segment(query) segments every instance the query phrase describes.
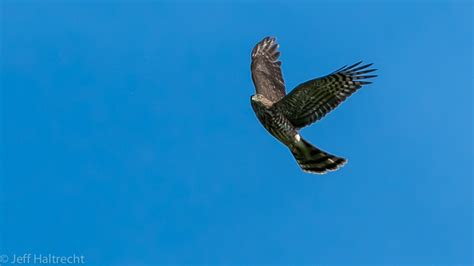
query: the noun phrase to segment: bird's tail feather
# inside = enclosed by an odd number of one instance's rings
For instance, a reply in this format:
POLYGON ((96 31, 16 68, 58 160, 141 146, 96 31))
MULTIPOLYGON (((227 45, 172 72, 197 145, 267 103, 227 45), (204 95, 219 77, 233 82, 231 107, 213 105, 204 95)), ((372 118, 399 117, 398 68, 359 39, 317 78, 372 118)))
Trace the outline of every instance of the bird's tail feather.
POLYGON ((332 171, 336 170, 345 164, 347 161, 346 159, 329 154, 317 148, 302 138, 298 143, 291 147, 290 149, 297 162, 303 171, 311 173, 322 174, 326 173, 328 171, 332 171))

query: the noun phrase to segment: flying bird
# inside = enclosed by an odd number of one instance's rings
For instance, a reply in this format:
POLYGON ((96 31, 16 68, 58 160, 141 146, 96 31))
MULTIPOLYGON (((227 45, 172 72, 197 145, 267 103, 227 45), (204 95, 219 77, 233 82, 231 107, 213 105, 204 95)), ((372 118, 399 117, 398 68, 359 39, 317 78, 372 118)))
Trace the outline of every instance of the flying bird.
POLYGON ((284 81, 282 76, 279 47, 274 37, 266 37, 253 48, 251 56, 251 67, 252 79, 257 93, 251 96, 251 105, 258 119, 268 132, 289 148, 300 167, 306 172, 320 174, 336 170, 345 164, 347 160, 321 150, 311 144, 300 135, 299 130, 319 120, 335 108, 356 91, 364 85, 372 83, 367 79, 376 77, 376 75, 367 74, 376 70, 369 67, 373 64, 361 65, 362 61, 349 66, 345 66, 328 75, 301 83, 288 94, 286 94, 284 81))

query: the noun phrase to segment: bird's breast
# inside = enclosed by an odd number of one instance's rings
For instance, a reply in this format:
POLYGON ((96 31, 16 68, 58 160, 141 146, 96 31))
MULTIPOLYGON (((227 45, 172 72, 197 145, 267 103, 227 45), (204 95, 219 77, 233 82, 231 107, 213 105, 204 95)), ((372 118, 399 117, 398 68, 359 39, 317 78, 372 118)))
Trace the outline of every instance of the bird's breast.
POLYGON ((268 132, 286 145, 289 145, 296 141, 295 136, 297 135, 299 136, 297 131, 288 119, 284 115, 284 114, 277 109, 273 108, 266 108, 263 106, 256 104, 252 104, 255 113, 258 119, 268 132))

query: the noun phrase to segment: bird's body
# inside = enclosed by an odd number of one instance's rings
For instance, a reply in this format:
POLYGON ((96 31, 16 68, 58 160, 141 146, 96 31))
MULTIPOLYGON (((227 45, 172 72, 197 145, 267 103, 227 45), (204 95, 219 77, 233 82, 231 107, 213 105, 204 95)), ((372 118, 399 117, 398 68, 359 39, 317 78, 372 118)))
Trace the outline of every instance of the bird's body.
POLYGON ((257 93, 251 97, 251 104, 256 116, 269 133, 289 148, 299 165, 304 171, 312 173, 323 173, 337 169, 346 163, 345 159, 327 153, 315 147, 301 137, 298 130, 318 120, 328 113, 364 84, 371 83, 360 79, 372 78, 376 75, 361 75, 376 70, 374 69, 365 69, 371 65, 359 66, 360 62, 349 67, 344 67, 327 76, 305 82, 296 87, 290 94, 286 95, 281 70, 281 63, 278 59, 279 55, 278 46, 274 38, 266 37, 256 45, 252 52, 252 62, 251 67, 253 79, 257 93))
POLYGON ((252 97, 251 102, 253 109, 256 114, 258 119, 267 130, 272 135, 280 141, 287 146, 294 145, 296 140, 299 138, 298 131, 285 116, 282 111, 277 108, 273 108, 273 104, 267 99, 263 96, 258 94, 253 96, 252 97))

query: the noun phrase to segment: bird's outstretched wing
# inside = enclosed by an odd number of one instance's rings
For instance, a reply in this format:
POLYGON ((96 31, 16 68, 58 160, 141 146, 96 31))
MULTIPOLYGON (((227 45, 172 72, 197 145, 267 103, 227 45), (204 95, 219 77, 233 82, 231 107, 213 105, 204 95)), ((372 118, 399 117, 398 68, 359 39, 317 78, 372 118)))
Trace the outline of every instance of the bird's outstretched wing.
POLYGON ((251 67, 252 77, 257 93, 261 94, 271 101, 276 102, 283 98, 285 95, 285 87, 283 77, 282 79, 281 63, 278 59, 280 54, 276 40, 272 37, 266 37, 255 46, 252 51, 252 60, 251 67))
POLYGON ((372 64, 358 66, 363 62, 359 62, 351 66, 345 66, 326 76, 305 82, 299 85, 290 93, 274 106, 280 108, 295 127, 301 128, 310 124, 320 119, 336 107, 363 85, 372 83, 366 80, 377 76, 376 75, 365 75, 377 69, 368 69, 372 64))

